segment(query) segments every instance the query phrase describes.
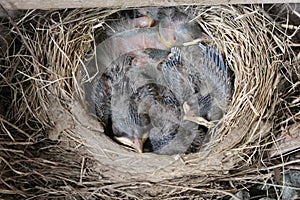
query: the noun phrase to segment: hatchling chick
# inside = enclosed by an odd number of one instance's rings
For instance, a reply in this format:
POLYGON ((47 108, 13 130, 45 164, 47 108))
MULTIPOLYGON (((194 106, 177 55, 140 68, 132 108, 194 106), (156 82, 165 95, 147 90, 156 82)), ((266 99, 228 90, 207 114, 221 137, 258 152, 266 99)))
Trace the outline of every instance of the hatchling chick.
POLYGON ((170 53, 165 61, 160 64, 157 68, 160 70, 162 75, 163 75, 166 86, 172 91, 173 91, 176 97, 180 103, 182 105, 189 97, 195 93, 194 89, 193 84, 189 79, 189 73, 193 73, 187 68, 190 66, 184 66, 182 63, 181 51, 179 48, 175 47, 176 48, 172 48, 170 53))
MULTIPOLYGON (((154 125, 151 120, 153 116, 154 116, 160 113, 153 113, 154 107, 162 107, 166 110, 175 110, 181 106, 175 105, 172 95, 166 88, 158 83, 162 81, 162 77, 155 68, 155 65, 165 58, 169 53, 168 51, 153 49, 149 49, 142 52, 136 53, 140 56, 132 57, 127 55, 121 56, 115 63, 107 68, 106 72, 101 77, 95 90, 95 96, 100 102, 96 102, 96 109, 98 117, 106 122, 110 122, 113 138, 125 145, 133 147, 136 151, 141 153, 143 150, 143 143, 147 140, 150 131, 154 125), (110 116, 105 116, 108 112, 110 116)), ((176 111, 180 115, 181 111, 176 111)), ((106 124, 108 129, 109 123, 106 124)))
POLYGON ((205 133, 200 129, 198 128, 198 124, 184 119, 183 111, 182 107, 183 103, 191 97, 195 92, 193 84, 189 79, 188 71, 182 64, 182 62, 179 49, 172 49, 167 58, 157 66, 164 80, 164 84, 173 95, 174 96, 170 98, 171 102, 176 102, 177 110, 180 110, 180 114, 173 115, 174 119, 170 122, 170 113, 166 112, 160 112, 164 108, 158 107, 154 107, 156 110, 151 112, 156 113, 162 113, 151 118, 153 123, 156 122, 157 125, 152 128, 149 136, 149 140, 151 144, 153 152, 160 154, 165 154, 170 155, 175 154, 184 153, 188 151, 191 152, 192 144, 196 138, 198 139, 197 143, 201 143, 200 139, 204 137, 205 133))
POLYGON ((207 129, 216 125, 212 122, 221 119, 225 112, 230 101, 232 93, 230 75, 221 54, 215 49, 209 47, 194 45, 191 46, 171 48, 171 54, 164 64, 161 65, 161 70, 170 91, 174 92, 175 97, 179 99, 179 102, 183 109, 183 113, 181 125, 177 132, 170 135, 177 136, 177 139, 167 140, 169 143, 163 143, 164 139, 163 133, 166 131, 155 130, 154 133, 150 133, 150 139, 157 144, 158 153, 164 154, 183 153, 185 149, 187 153, 194 152, 199 149, 205 140, 207 129), (178 145, 178 149, 171 149, 178 145), (172 145, 172 140, 174 141, 176 145, 172 145), (189 148, 183 148, 179 144, 189 148))
POLYGON ((232 94, 232 88, 231 79, 228 68, 224 61, 220 52, 213 48, 205 46, 201 44, 174 48, 172 57, 168 61, 166 65, 170 67, 165 67, 167 70, 164 75, 172 90, 179 92, 178 96, 184 97, 182 103, 183 109, 185 113, 184 120, 192 121, 209 128, 214 125, 211 121, 218 120, 222 118, 228 107, 232 94), (173 74, 172 78, 170 78, 169 74, 173 74), (182 89, 180 89, 180 84, 182 89))
POLYGON ((185 108, 184 109, 186 113, 186 119, 196 122, 210 128, 214 124, 207 122, 221 119, 226 112, 230 102, 232 95, 232 82, 228 67, 224 61, 221 53, 217 49, 200 44, 199 46, 195 45, 183 47, 181 49, 181 54, 184 65, 189 65, 191 70, 195 72, 190 76, 192 81, 196 87, 195 91, 196 89, 198 95, 194 95, 188 100, 184 104, 185 108), (191 115, 190 116, 192 108, 198 110, 198 119, 191 115), (201 56, 191 56, 197 54, 201 56), (193 59, 191 63, 191 59, 193 59))
POLYGON ((128 106, 122 99, 119 94, 118 102, 113 102, 113 94, 112 97, 112 120, 114 132, 117 136, 119 141, 128 141, 127 145, 134 147, 138 152, 142 152, 144 143, 150 136, 153 129, 155 128, 176 130, 176 127, 178 127, 178 119, 181 113, 179 105, 175 102, 169 99, 173 99, 172 95, 173 94, 166 90, 166 87, 154 83, 150 83, 143 86, 137 89, 137 92, 133 93, 130 97, 128 106), (157 121, 157 119, 160 115, 165 121, 157 121), (115 133, 123 133, 122 139, 115 133))
MULTIPOLYGON (((144 143, 148 138, 152 147, 153 152, 160 154, 172 154, 190 152, 201 144, 205 135, 205 131, 197 125, 199 124, 208 128, 214 125, 211 121, 220 119, 225 111, 219 104, 219 101, 227 102, 231 95, 230 84, 230 78, 224 66, 224 62, 218 53, 211 49, 197 46, 191 46, 190 49, 183 49, 187 47, 176 48, 176 50, 166 51, 149 50, 137 53, 138 56, 128 61, 128 59, 119 63, 119 66, 112 70, 113 83, 112 85, 110 76, 104 76, 106 83, 101 85, 108 86, 112 88, 110 93, 103 89, 102 93, 111 94, 111 114, 112 128, 115 138, 122 143, 135 148, 138 152, 142 152, 144 143), (197 59, 197 63, 185 61, 187 54, 182 49, 191 51, 197 59), (225 88, 222 84, 228 84, 225 88), (157 70, 159 67, 161 71, 157 70)), ((102 101, 106 98, 102 97, 102 101)))
POLYGON ((159 14, 142 16, 137 18, 120 19, 119 21, 111 23, 107 32, 107 36, 96 48, 96 61, 98 66, 108 66, 115 60, 122 55, 126 54, 134 57, 136 55, 130 55, 140 50, 151 49, 157 49, 168 50, 175 46, 179 46, 185 43, 201 38, 206 40, 207 36, 202 32, 198 24, 190 19, 187 15, 174 8, 165 8, 163 9, 157 9, 159 14))
POLYGON ((112 66, 115 68, 113 78, 111 89, 111 106, 110 104, 111 112, 111 119, 113 135, 115 139, 125 145, 133 147, 137 152, 141 153, 143 150, 143 143, 148 137, 149 132, 151 127, 149 116, 145 113, 139 113, 137 109, 137 104, 134 100, 135 96, 139 94, 134 92, 130 83, 129 79, 126 75, 126 71, 130 68, 130 61, 127 56, 123 56, 119 59, 118 65, 112 66))

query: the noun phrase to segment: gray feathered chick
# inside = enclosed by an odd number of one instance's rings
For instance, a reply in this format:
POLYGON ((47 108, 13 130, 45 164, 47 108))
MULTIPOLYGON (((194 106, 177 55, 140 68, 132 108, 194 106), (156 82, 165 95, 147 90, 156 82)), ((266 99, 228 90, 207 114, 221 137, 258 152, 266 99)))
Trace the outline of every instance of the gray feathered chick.
POLYGON ((150 140, 155 146, 154 151, 160 154, 169 154, 189 152, 193 152, 201 146, 205 138, 205 129, 215 125, 212 121, 216 121, 222 118, 228 107, 232 93, 232 88, 229 71, 224 61, 220 52, 213 48, 200 45, 173 48, 169 57, 161 66, 161 70, 168 87, 174 94, 183 108, 183 112, 178 124, 179 125, 175 132, 168 133, 168 131, 155 129, 150 131, 150 140), (205 127, 198 127, 198 124, 205 127))

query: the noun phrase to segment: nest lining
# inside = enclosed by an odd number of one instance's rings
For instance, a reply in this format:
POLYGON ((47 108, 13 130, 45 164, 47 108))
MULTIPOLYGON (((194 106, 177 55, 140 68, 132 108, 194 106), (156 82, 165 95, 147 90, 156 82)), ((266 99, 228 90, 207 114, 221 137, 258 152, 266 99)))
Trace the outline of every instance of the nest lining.
MULTIPOLYGON (((221 122, 221 126, 212 131, 210 141, 204 150, 194 154, 177 156, 166 156, 150 154, 136 154, 116 144, 103 134, 103 129, 94 117, 89 115, 85 106, 85 99, 81 84, 80 70, 87 53, 95 46, 94 38, 95 32, 103 32, 105 18, 119 10, 85 10, 79 9, 68 11, 54 11, 43 13, 36 13, 32 19, 30 14, 24 18, 22 32, 27 41, 27 46, 21 46, 19 53, 12 56, 17 73, 11 75, 4 73, 6 80, 15 75, 14 82, 9 85, 21 95, 14 99, 14 108, 10 114, 10 119, 16 119, 16 125, 28 127, 18 131, 32 144, 41 137, 55 139, 61 142, 58 149, 60 155, 70 155, 65 149, 78 152, 85 158, 93 160, 92 165, 86 168, 81 166, 81 170, 91 167, 94 174, 101 174, 103 186, 107 182, 121 183, 121 194, 130 191, 124 180, 128 183, 139 185, 141 194, 144 190, 150 195, 165 197, 162 192, 154 188, 158 186, 164 186, 168 192, 171 187, 179 193, 185 190, 200 192, 204 192, 203 196, 214 193, 227 194, 227 192, 219 190, 217 186, 212 189, 194 189, 222 177, 229 177, 228 172, 240 165, 246 166, 260 159, 259 151, 267 147, 263 143, 271 143, 275 126, 274 121, 282 116, 276 116, 275 110, 279 104, 278 85, 283 81, 279 71, 283 66, 290 69, 286 59, 289 53, 287 44, 288 40, 263 10, 257 7, 233 6, 196 6, 181 9, 193 16, 206 33, 213 39, 215 45, 224 52, 226 59, 235 75, 234 94, 229 111, 221 122), (26 134, 32 130, 36 133, 31 136, 26 134), (153 185, 148 183, 155 182, 159 185, 153 185), (33 55, 28 54, 28 47, 33 55), (188 183, 193 186, 187 188, 188 183), (179 182, 181 186, 175 187, 179 182), (28 83, 30 86, 22 86, 28 83)), ((74 166, 85 165, 72 154, 69 162, 74 166), (73 156, 75 165, 72 160, 73 156)), ((65 177, 73 175, 64 171, 65 177)), ((113 190, 106 193, 111 194, 118 190, 113 190)), ((81 172, 82 177, 88 176, 81 172)))

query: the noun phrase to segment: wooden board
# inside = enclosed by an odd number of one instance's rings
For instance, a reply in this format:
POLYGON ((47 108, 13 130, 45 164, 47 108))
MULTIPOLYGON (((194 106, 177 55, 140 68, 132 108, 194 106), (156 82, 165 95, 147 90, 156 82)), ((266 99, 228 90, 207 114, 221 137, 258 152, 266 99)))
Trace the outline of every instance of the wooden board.
POLYGON ((284 0, 286 1, 280 0, 150 0, 146 1, 146 0, 133 1, 127 0, 0 0, 0 2, 7 10, 30 9, 47 9, 70 8, 85 8, 100 7, 104 8, 113 7, 135 7, 140 6, 138 7, 149 6, 164 6, 187 5, 192 5, 199 4, 197 5, 230 4, 250 4, 283 3, 300 3, 300 0, 284 0))

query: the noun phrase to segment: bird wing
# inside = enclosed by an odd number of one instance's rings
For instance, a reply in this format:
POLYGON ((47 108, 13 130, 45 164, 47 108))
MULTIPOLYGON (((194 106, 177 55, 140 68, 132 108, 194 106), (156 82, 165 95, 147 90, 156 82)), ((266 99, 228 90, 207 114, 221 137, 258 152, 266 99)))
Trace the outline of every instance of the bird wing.
POLYGON ((160 154, 164 154, 168 155, 184 153, 190 148, 195 138, 199 137, 198 125, 194 123, 190 122, 186 121, 188 122, 182 122, 179 127, 174 130, 174 128, 172 133, 171 131, 167 134, 165 134, 164 130, 157 129, 153 130, 151 130, 150 135, 150 140, 152 144, 154 147, 153 151, 156 153, 160 154))
POLYGON ((111 83, 111 78, 108 74, 104 73, 101 77, 96 79, 92 87, 93 87, 92 95, 92 99, 95 106, 96 115, 101 120, 99 121, 103 122, 105 126, 108 122, 109 118, 111 115, 111 106, 110 108, 111 100, 111 87, 112 81, 111 83))
POLYGON ((226 110, 230 101, 232 93, 232 89, 231 80, 228 67, 224 61, 222 55, 217 49, 199 44, 201 45, 194 45, 183 47, 181 49, 182 61, 188 68, 190 72, 192 81, 196 88, 195 90, 199 93, 198 98, 198 104, 201 111, 201 105, 205 105, 202 109, 204 112, 206 108, 207 109, 206 113, 199 113, 200 117, 201 116, 207 115, 207 119, 212 120, 217 120, 221 118, 226 110), (207 98, 211 98, 211 102, 207 101, 207 98))

